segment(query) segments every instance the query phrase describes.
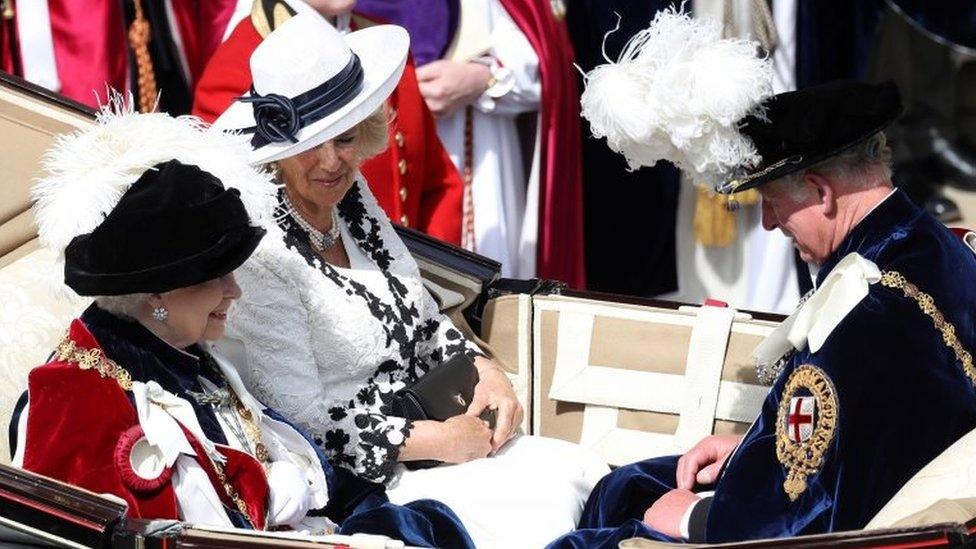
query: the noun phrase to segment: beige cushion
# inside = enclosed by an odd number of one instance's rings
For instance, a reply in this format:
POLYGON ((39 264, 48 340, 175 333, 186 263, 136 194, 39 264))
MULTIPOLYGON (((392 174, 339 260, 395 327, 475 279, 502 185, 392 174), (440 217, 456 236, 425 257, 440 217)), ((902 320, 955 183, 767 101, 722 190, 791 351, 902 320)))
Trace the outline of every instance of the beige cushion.
POLYGON ((894 527, 911 527, 942 523, 955 523, 964 524, 976 515, 976 498, 962 498, 960 499, 942 499, 937 501, 929 507, 902 519, 893 524, 894 527))
MULTIPOLYGON (((869 523, 866 528, 884 528, 894 526, 905 518, 927 509, 940 500, 949 499, 976 498, 976 430, 973 430, 947 449, 915 475, 881 510, 869 523)), ((920 520, 928 516, 935 517, 933 513, 920 515, 913 520, 920 520)), ((945 520, 933 520, 933 522, 945 522, 945 520)))
POLYGON ((620 465, 656 456, 682 453, 703 437, 712 434, 744 433, 757 415, 769 389, 758 382, 751 351, 776 326, 776 322, 761 321, 729 309, 670 308, 627 304, 563 296, 536 296, 532 298, 532 433, 579 443, 596 451, 611 465, 620 465))
POLYGON ((55 261, 55 254, 48 249, 40 248, 0 270, 0 379, 0 463, 9 463, 10 456, 6 431, 14 405, 26 386, 27 373, 34 367, 43 363, 66 331, 70 323, 87 305, 89 300, 78 296, 64 286, 62 268, 55 261))

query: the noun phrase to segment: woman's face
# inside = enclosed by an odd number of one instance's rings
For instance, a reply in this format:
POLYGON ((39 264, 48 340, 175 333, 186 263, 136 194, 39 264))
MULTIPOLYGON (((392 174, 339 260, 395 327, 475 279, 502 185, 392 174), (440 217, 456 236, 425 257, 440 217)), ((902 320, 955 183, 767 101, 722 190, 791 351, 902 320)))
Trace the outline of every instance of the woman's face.
MULTIPOLYGON (((227 311, 233 301, 242 295, 232 273, 221 277, 191 286, 162 293, 157 298, 160 304, 168 310, 168 315, 161 328, 155 331, 161 334, 168 342, 177 347, 182 348, 204 340, 217 340, 224 334, 227 311)), ((155 299, 150 305, 156 306, 155 299)))
POLYGON ((319 214, 325 209, 332 209, 342 199, 351 187, 361 160, 361 133, 358 126, 319 146, 294 156, 278 161, 278 166, 291 201, 305 214, 319 214))

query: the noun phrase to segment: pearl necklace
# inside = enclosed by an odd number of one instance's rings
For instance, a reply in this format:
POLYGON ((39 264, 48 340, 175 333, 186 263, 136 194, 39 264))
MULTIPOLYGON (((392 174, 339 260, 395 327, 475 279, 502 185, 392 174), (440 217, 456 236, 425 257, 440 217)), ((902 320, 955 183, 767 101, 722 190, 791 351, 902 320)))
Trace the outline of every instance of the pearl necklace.
POLYGON ((283 202, 288 214, 309 237, 310 242, 315 250, 320 253, 324 252, 335 244, 339 237, 340 232, 337 212, 337 208, 333 207, 331 213, 332 221, 332 225, 327 233, 323 233, 310 224, 296 209, 288 196, 287 192, 282 192, 283 202))

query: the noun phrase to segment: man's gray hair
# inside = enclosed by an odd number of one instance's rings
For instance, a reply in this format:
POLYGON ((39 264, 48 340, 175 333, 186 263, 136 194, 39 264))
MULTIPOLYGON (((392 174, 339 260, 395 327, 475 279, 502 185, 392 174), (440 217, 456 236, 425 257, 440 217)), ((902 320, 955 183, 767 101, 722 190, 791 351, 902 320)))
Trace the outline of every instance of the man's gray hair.
POLYGON ((892 174, 891 163, 891 149, 883 132, 877 132, 865 141, 839 154, 814 165, 785 176, 780 180, 794 200, 801 201, 807 190, 797 185, 808 172, 816 172, 845 182, 854 189, 864 189, 890 183, 892 174))
POLYGON ((94 298, 95 303, 102 309, 115 315, 121 318, 133 320, 137 319, 141 309, 144 307, 150 295, 146 293, 137 293, 114 296, 98 296, 94 298))

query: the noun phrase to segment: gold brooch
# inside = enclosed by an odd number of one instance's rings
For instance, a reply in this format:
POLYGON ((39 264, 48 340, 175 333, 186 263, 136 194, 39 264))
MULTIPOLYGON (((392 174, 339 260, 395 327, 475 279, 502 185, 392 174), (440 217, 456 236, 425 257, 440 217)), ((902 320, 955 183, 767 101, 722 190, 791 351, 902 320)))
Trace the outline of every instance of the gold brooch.
POLYGON ((788 471, 783 487, 791 501, 795 501, 806 489, 808 476, 817 472, 822 464, 824 456, 835 434, 837 423, 838 408, 835 389, 832 382, 822 370, 812 365, 807 364, 799 366, 787 380, 781 399, 776 420, 776 447, 777 459, 788 471), (809 395, 797 394, 804 388, 809 395))

